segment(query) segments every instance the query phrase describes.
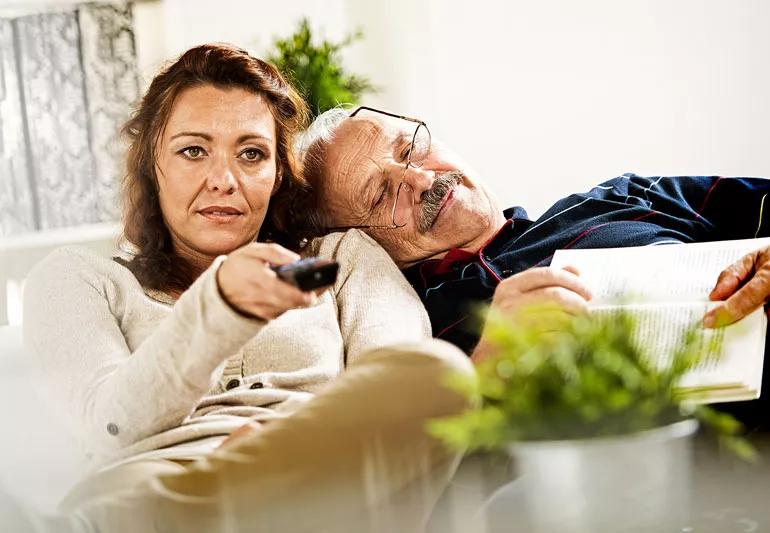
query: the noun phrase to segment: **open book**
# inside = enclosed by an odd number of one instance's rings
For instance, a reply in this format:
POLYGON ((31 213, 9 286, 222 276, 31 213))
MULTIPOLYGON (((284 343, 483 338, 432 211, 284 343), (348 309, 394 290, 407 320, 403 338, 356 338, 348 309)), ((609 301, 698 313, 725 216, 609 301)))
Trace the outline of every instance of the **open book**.
MULTIPOLYGON (((638 319, 638 326, 635 341, 660 364, 667 364, 688 327, 700 322, 704 314, 718 303, 708 301, 708 295, 722 270, 748 252, 770 245, 770 238, 702 243, 602 249, 558 250, 550 266, 561 267, 571 264, 580 270, 582 280, 592 289, 594 297, 589 303, 592 312, 613 313, 622 308, 638 319)), ((695 401, 707 403, 756 399, 760 394, 767 320, 763 309, 759 308, 737 323, 720 329, 706 331, 706 345, 710 353, 704 353, 701 363, 684 376, 679 385, 695 401)))

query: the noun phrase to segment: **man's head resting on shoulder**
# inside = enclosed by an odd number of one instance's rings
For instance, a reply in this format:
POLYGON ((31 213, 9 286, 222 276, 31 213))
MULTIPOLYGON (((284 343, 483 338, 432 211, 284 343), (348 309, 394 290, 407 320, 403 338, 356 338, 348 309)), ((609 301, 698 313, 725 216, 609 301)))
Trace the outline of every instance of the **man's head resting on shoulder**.
POLYGON ((316 233, 360 227, 380 244, 401 268, 432 258, 440 258, 453 248, 476 251, 500 229, 505 220, 498 202, 473 170, 456 154, 431 136, 425 123, 408 117, 400 117, 368 108, 353 111, 336 108, 318 116, 300 142, 299 154, 304 171, 314 190, 309 210, 316 233))

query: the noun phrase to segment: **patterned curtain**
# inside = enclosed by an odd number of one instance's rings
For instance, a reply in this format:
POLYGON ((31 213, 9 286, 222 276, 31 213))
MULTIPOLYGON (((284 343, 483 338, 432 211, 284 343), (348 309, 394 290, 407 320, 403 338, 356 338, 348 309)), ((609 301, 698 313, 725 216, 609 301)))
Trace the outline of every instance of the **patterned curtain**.
POLYGON ((130 4, 93 4, 82 4, 70 12, 47 13, 0 20, 0 237, 38 230, 117 220, 119 216, 118 192, 122 165, 122 151, 117 134, 139 92, 130 4))

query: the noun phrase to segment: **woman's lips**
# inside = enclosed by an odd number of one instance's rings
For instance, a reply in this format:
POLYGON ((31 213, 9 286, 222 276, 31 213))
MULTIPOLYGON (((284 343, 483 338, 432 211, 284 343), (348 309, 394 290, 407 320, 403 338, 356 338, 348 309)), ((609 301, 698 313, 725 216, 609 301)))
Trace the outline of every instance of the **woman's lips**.
POLYGON ((231 213, 233 214, 225 213, 203 212, 198 213, 205 218, 214 222, 221 223, 227 223, 231 222, 241 215, 240 213, 231 213))

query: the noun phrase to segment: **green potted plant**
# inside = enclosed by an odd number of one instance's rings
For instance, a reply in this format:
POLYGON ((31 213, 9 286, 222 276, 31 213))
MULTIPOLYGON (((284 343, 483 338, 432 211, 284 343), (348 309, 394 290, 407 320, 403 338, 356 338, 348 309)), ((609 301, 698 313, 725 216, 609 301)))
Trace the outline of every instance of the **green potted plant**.
POLYGON ((342 65, 341 51, 363 37, 361 30, 349 35, 339 42, 323 40, 319 43, 315 43, 308 19, 302 19, 296 32, 287 38, 277 38, 273 44, 274 51, 268 55, 268 60, 278 68, 296 86, 308 103, 313 117, 340 104, 356 104, 362 95, 368 92, 375 92, 375 87, 364 77, 348 73, 342 65))
MULTIPOLYGON (((752 458, 752 448, 737 435, 741 425, 729 416, 691 402, 676 389, 677 381, 699 361, 705 344, 696 326, 687 332, 667 365, 660 365, 635 342, 636 325, 633 316, 622 314, 578 317, 561 323, 558 333, 543 334, 540 329, 496 315, 489 316, 487 328, 491 344, 490 357, 478 365, 475 378, 451 377, 449 385, 476 401, 477 407, 457 416, 432 421, 428 431, 455 448, 471 450, 502 448, 511 451, 519 473, 529 521, 521 530, 531 532, 562 531, 594 533, 601 531, 616 531, 633 516, 639 531, 679 531, 685 525, 689 491, 690 439, 698 427, 696 419, 717 433, 721 442, 744 458, 752 458)), ((622 531, 638 531, 628 526, 622 531)))

